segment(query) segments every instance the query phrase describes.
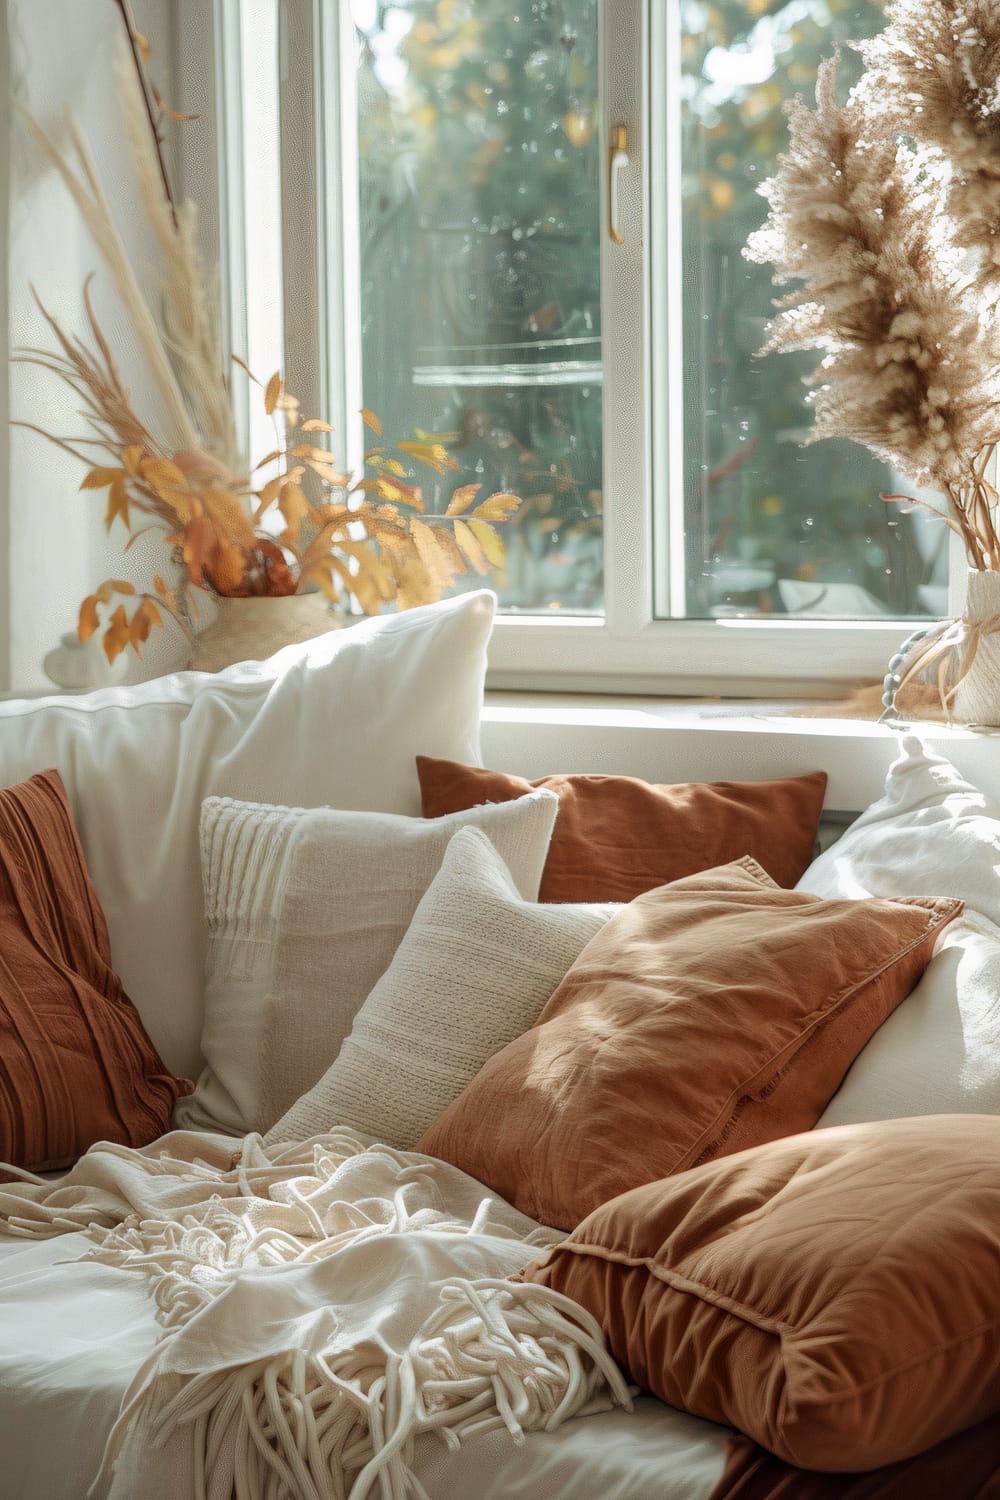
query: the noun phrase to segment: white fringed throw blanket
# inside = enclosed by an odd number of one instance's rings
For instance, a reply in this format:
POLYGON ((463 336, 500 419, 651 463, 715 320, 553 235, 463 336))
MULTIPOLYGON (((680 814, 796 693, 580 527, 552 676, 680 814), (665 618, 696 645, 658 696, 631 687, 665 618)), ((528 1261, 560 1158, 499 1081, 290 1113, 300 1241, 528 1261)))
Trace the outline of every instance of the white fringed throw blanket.
POLYGON ((557 1292, 506 1280, 560 1236, 538 1226, 459 1171, 431 1158, 374 1146, 341 1129, 302 1143, 265 1149, 258 1136, 247 1136, 237 1162, 230 1139, 177 1131, 143 1150, 97 1145, 57 1184, 36 1179, 0 1189, 0 1232, 41 1238, 84 1229, 95 1242, 93 1258, 146 1276, 164 1333, 126 1394, 91 1495, 118 1500, 335 1500, 427 1500, 411 1466, 416 1438, 430 1431, 452 1446, 476 1432, 505 1425, 516 1439, 532 1428, 552 1429, 571 1416, 631 1401, 591 1316, 557 1292))

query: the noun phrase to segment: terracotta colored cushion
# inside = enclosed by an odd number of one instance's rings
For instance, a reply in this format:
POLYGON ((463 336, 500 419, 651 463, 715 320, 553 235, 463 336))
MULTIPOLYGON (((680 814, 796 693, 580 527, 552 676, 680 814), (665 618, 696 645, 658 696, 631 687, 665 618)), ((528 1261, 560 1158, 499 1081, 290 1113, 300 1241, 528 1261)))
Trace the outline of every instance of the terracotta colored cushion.
POLYGON ((646 1185, 598 1208, 569 1238, 524 1272, 524 1278, 558 1289, 588 1309, 604 1325, 613 1354, 636 1382, 674 1406, 738 1428, 782 1459, 806 1469, 858 1472, 903 1460, 1000 1411, 1000 1117, 951 1115, 852 1125, 804 1134, 706 1164, 678 1177, 646 1185))
POLYGON ((751 854, 780 886, 793 887, 812 860, 827 780, 825 773, 758 782, 729 782, 656 785, 630 777, 595 775, 554 775, 532 782, 516 776, 418 755, 417 762, 424 817, 435 817, 486 802, 503 802, 519 797, 536 787, 544 787, 559 796, 560 807, 539 894, 542 902, 626 902, 657 886, 751 854))
POLYGON ((943 1500, 1000 1500, 1000 1416, 994 1416, 953 1436, 918 1455, 872 1470, 851 1474, 808 1471, 784 1462, 743 1436, 734 1436, 728 1445, 726 1469, 708 1500, 943 1500))
POLYGON ((422 1137, 417 1149, 446 1159, 489 1185, 527 1214, 549 1225, 570 1229, 595 1207, 633 1186, 813 1126, 853 1060, 876 1028, 909 992, 928 962, 937 933, 963 909, 960 901, 827 900, 777 888, 753 860, 746 859, 647 893, 611 919, 586 947, 542 1010, 537 1024, 496 1055, 422 1137))
POLYGON ((53 769, 0 792, 0 1161, 37 1171, 70 1166, 94 1141, 108 1140, 132 1146, 147 1144, 169 1129, 174 1100, 192 1086, 167 1072, 111 965, 107 927, 90 881, 60 775, 53 769))

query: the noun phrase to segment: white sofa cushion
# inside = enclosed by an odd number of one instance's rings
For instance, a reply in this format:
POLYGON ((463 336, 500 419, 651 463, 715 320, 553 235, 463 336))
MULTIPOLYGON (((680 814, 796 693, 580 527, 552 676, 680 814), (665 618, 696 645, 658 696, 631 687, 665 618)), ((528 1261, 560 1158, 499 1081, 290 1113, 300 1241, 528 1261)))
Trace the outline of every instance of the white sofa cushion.
POLYGON ((817 1128, 928 1114, 1000 1114, 1000 929, 978 914, 967 912, 946 929, 922 978, 908 998, 892 1013, 862 1050, 818 1122, 817 1128))
POLYGON ((439 870, 451 837, 464 825, 482 828, 503 858, 523 899, 535 901, 558 807, 555 795, 543 791, 507 804, 483 806, 431 820, 389 814, 281 808, 217 798, 206 799, 201 815, 202 862, 209 941, 206 975, 206 1010, 201 1049, 207 1063, 194 1096, 180 1101, 174 1117, 179 1126, 242 1133, 267 1130, 319 1078, 336 1057, 361 1005, 392 959, 422 896, 439 870))
POLYGON ((281 651, 266 662, 241 664, 214 676, 182 672, 131 688, 106 689, 83 697, 9 701, 0 705, 0 784, 9 785, 50 766, 58 769, 66 786, 94 884, 108 921, 113 961, 154 1043, 172 1071, 194 1076, 200 1067, 205 944, 198 842, 200 803, 213 793, 264 801, 420 814, 420 797, 414 762, 416 753, 476 758, 486 652, 495 602, 491 593, 477 592, 451 601, 369 621, 281 651))
POLYGON ((928 750, 916 735, 906 735, 901 738, 900 755, 888 771, 884 796, 872 805, 805 871, 796 888, 827 898, 873 896, 888 898, 915 896, 961 898, 968 907, 1000 925, 1000 804, 969 783, 950 762, 928 750))
POLYGON ((942 933, 933 958, 913 992, 883 1024, 857 1058, 816 1128, 935 1113, 1000 1114, 1000 927, 1000 805, 967 781, 949 761, 930 752, 916 736, 904 736, 900 756, 889 770, 885 793, 802 876, 798 888, 825 897, 959 896, 967 903, 966 912, 942 933))
POLYGON ((490 1058, 533 1025, 546 1001, 584 948, 620 907, 613 904, 535 904, 522 900, 500 855, 480 829, 469 827, 455 835, 391 963, 359 1011, 339 1055, 319 1081, 264 1137, 268 1143, 305 1139, 343 1124, 392 1146, 409 1151, 434 1119, 456 1098, 490 1058))

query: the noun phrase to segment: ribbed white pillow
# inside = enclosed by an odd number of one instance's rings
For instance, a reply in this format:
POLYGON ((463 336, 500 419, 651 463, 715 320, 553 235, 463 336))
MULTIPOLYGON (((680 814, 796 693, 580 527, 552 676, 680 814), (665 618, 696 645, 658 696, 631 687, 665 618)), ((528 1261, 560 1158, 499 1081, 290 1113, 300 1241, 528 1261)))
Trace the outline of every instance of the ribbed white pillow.
POLYGON ((182 672, 127 688, 108 688, 83 696, 0 702, 0 786, 55 766, 61 774, 110 933, 112 960, 154 1043, 172 1071, 193 1075, 201 1065, 198 1045, 203 1021, 205 933, 198 865, 198 821, 202 800, 210 794, 418 815, 421 807, 415 755, 476 759, 486 655, 495 599, 481 592, 356 625, 280 651, 266 662, 242 663, 216 675, 182 672))
POLYGON ((542 791, 506 804, 482 806, 432 820, 372 813, 274 807, 213 797, 204 802, 201 821, 202 863, 209 942, 206 978, 206 1015, 201 1047, 207 1064, 193 1096, 180 1102, 174 1116, 177 1126, 243 1132, 268 1129, 318 1078, 336 1057, 360 1006, 389 964, 456 831, 468 825, 482 829, 509 864, 516 887, 528 900, 536 897, 559 802, 553 794, 542 791))
POLYGON ((399 1149, 411 1149, 427 1127, 466 1086, 491 1056, 533 1025, 545 1003, 580 953, 620 906, 575 904, 539 905, 522 900, 500 855, 482 832, 470 826, 452 837, 439 872, 423 897, 392 962, 359 1011, 338 1058, 320 1079, 266 1135, 267 1144, 304 1139, 344 1124, 399 1149))

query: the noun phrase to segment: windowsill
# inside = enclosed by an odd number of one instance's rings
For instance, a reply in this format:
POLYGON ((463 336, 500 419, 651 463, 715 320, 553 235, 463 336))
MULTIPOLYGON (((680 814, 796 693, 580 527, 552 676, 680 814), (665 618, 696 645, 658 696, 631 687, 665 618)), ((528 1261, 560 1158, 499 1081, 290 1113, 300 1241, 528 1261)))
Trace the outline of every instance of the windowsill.
POLYGON ((996 779, 996 731, 929 721, 905 721, 896 726, 863 719, 817 716, 816 701, 634 698, 605 695, 488 692, 483 713, 482 753, 486 764, 533 778, 558 771, 633 775, 654 781, 757 779, 825 770, 830 778, 826 807, 835 811, 856 812, 881 795, 886 769, 896 757, 899 734, 911 731, 953 761, 974 784, 989 788, 996 779))

